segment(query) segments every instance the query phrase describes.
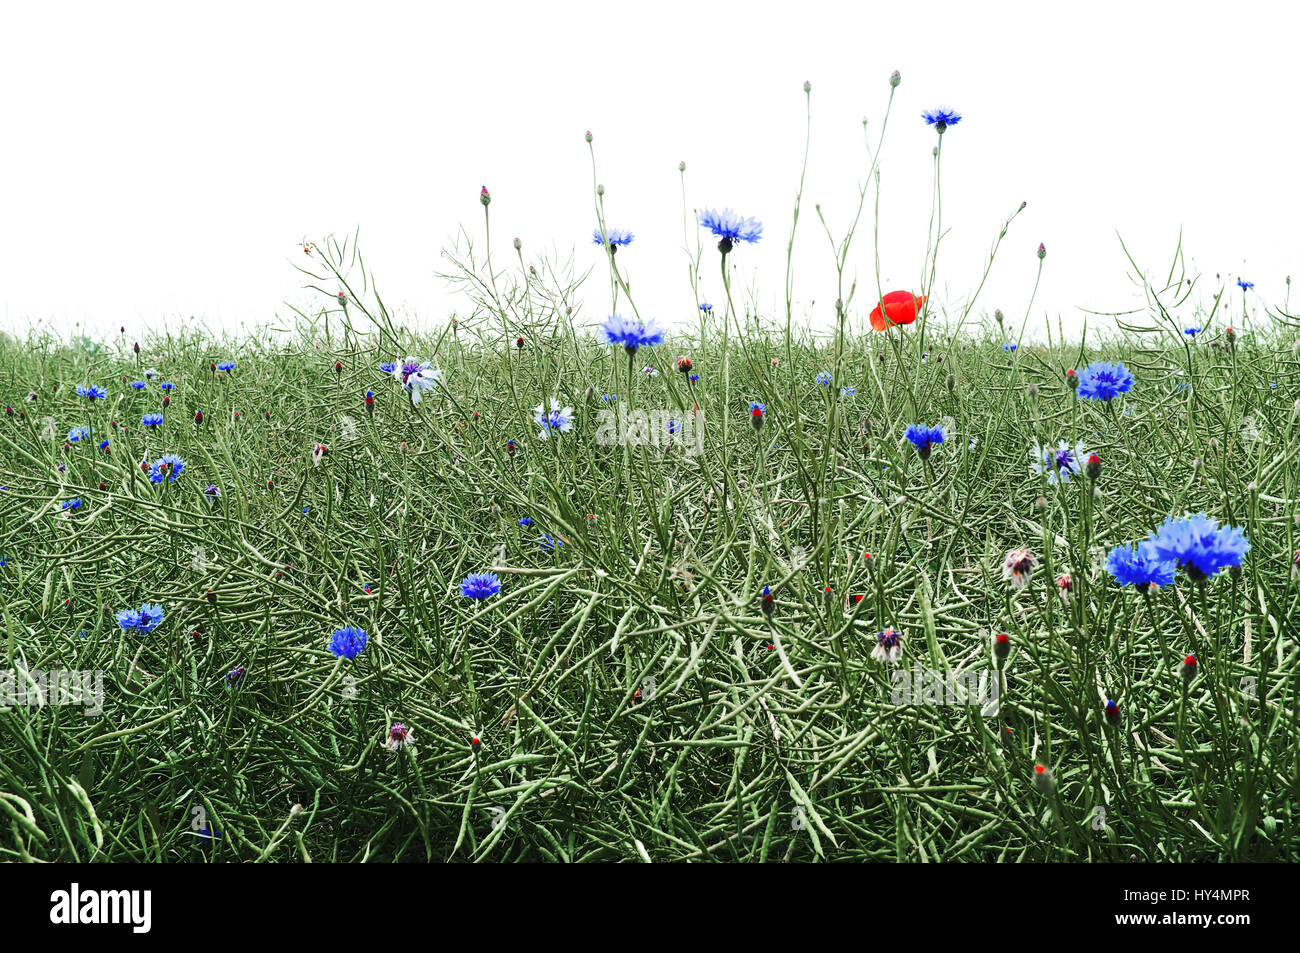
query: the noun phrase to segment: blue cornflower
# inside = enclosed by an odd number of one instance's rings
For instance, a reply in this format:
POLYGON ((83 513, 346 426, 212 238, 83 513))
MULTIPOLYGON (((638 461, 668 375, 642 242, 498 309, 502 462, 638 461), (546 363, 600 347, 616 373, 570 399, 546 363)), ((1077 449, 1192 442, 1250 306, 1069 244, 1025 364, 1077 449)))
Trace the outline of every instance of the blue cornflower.
POLYGON ((699 382, 699 376, 696 372, 689 375, 690 382, 699 382))
POLYGON ((1107 556, 1106 567, 1120 586, 1133 585, 1140 591, 1145 593, 1151 585, 1167 586, 1173 583, 1177 565, 1173 560, 1160 558, 1149 539, 1135 543, 1126 543, 1112 549, 1107 556))
POLYGON ((308 506, 304 506, 302 510, 302 514, 307 515, 309 512, 309 508, 308 506))
POLYGON ((159 484, 166 480, 174 483, 186 466, 184 460, 176 454, 166 454, 153 464, 149 476, 150 481, 155 484, 159 484))
POLYGON ((669 419, 666 423, 667 430, 670 435, 674 435, 679 433, 681 429, 680 423, 675 419, 669 419))
POLYGON ((212 499, 220 498, 221 494, 220 487, 209 483, 203 490, 204 495, 212 499))
POLYGON ((141 421, 142 426, 150 428, 155 428, 164 423, 164 416, 160 413, 149 413, 142 416, 141 421))
POLYGON ((818 374, 815 379, 815 382, 829 388, 832 382, 832 375, 828 372, 823 371, 818 374))
POLYGON ((605 245, 607 240, 611 251, 616 251, 617 247, 631 244, 635 237, 633 233, 624 229, 607 229, 603 238, 599 227, 593 231, 593 244, 605 245))
POLYGON ((849 397, 854 395, 856 392, 855 388, 851 386, 846 386, 841 389, 841 396, 849 397))
POLYGON ((655 378, 659 376, 658 370, 653 365, 649 365, 643 368, 643 372, 650 378, 655 378))
POLYGON ((1004 351, 1011 352, 1015 352, 1017 349, 1017 344, 1013 342, 1008 342, 1002 346, 1004 351))
POLYGON ((525 516, 519 518, 518 525, 522 527, 526 527, 531 525, 532 521, 530 517, 525 516))
POLYGON ((110 446, 110 442, 106 439, 99 443, 99 449, 103 451, 107 451, 110 446))
POLYGON ((159 386, 161 390, 167 391, 173 391, 176 385, 170 382, 160 382, 159 386))
POLYGON ((61 511, 65 511, 69 509, 76 510, 81 508, 82 504, 82 500, 79 498, 73 498, 62 503, 61 507, 61 511))
POLYGON ((540 548, 548 552, 553 552, 559 548, 563 547, 565 543, 563 539, 559 537, 554 537, 549 534, 542 534, 539 544, 540 548))
POLYGON ((601 327, 607 343, 623 347, 631 357, 640 347, 661 344, 664 339, 664 331, 652 321, 648 322, 626 319, 615 313, 601 323, 601 327))
POLYGON ((243 680, 245 673, 245 668, 241 666, 229 671, 226 677, 227 684, 232 687, 237 687, 243 680))
POLYGON ((907 440, 913 444, 922 460, 927 459, 931 452, 931 447, 942 443, 946 437, 942 427, 933 427, 923 424, 908 425, 904 435, 907 440))
POLYGON ((934 126, 940 135, 950 126, 954 126, 961 121, 962 116, 953 110, 941 108, 934 110, 928 110, 922 113, 923 120, 929 125, 934 126))
POLYGON ((1254 283, 1239 278, 1237 281, 1237 285, 1244 291, 1254 287, 1254 283))
POLYGON ((711 313, 713 310, 713 305, 706 301, 699 304, 699 311, 706 313, 711 313))
POLYGON ((602 397, 602 401, 608 404, 612 404, 618 400, 617 396, 612 394, 603 394, 602 397))
POLYGON ((493 573, 478 573, 469 575, 461 582, 461 593, 464 597, 476 600, 484 600, 498 594, 501 589, 501 584, 497 575, 493 573))
POLYGON ((550 432, 565 433, 572 429, 572 422, 573 408, 566 406, 562 408, 557 400, 552 399, 550 412, 545 411, 545 404, 539 404, 534 411, 534 419, 543 428, 539 433, 539 439, 549 439, 550 432))
POLYGON ((1174 560, 1196 581, 1204 580, 1231 566, 1239 566, 1250 545, 1241 527, 1219 526, 1218 521, 1202 513, 1177 519, 1169 516, 1149 539, 1154 549, 1161 559, 1174 560))
POLYGON ((349 626, 338 629, 332 634, 328 647, 329 651, 337 657, 342 658, 353 659, 363 651, 367 642, 367 636, 364 630, 349 626))
POLYGON ((218 371, 229 372, 235 367, 235 362, 227 360, 220 363, 216 366, 218 371))
POLYGON ((1080 441, 1072 448, 1064 441, 1060 441, 1057 447, 1053 448, 1048 445, 1034 446, 1030 451, 1031 467, 1034 473, 1047 473, 1049 483, 1068 483, 1072 476, 1077 476, 1082 470, 1082 465, 1088 454, 1080 441))
POLYGON ((135 390, 140 390, 144 389, 147 385, 145 381, 138 380, 130 382, 129 387, 135 390))
POLYGON ((88 428, 84 427, 77 427, 70 430, 66 439, 72 443, 79 442, 81 439, 90 437, 90 432, 88 428))
POLYGON ((150 632, 163 621, 165 615, 162 605, 143 603, 138 610, 127 609, 119 612, 116 617, 118 623, 124 631, 135 630, 146 633, 150 632))
POLYGON ((76 393, 91 400, 106 399, 107 393, 105 389, 96 385, 78 385, 76 388, 76 393))
POLYGON ((397 366, 393 363, 385 362, 380 364, 380 370, 385 374, 392 374, 395 370, 397 366))
POLYGON ((1081 399, 1108 401, 1117 395, 1129 391, 1133 384, 1133 377, 1123 364, 1099 361, 1091 364, 1078 374, 1079 382, 1077 396, 1081 399))
POLYGON ((1185 334, 1190 337, 1193 337, 1201 332, 1203 328, 1197 327, 1187 327, 1183 330, 1185 334))
POLYGON ((708 229, 719 239, 718 248, 725 255, 731 251, 735 242, 740 241, 755 243, 762 237, 762 225, 755 218, 744 218, 728 208, 721 211, 707 209, 697 213, 697 220, 699 225, 708 229))

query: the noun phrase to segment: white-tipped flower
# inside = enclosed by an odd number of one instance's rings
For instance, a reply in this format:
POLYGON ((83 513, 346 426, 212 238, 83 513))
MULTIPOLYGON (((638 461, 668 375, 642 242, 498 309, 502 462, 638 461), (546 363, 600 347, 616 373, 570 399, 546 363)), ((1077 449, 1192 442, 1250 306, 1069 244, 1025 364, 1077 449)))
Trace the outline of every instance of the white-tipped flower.
POLYGON ((420 404, 422 392, 435 386, 442 372, 436 369, 427 361, 421 362, 417 357, 409 356, 393 369, 394 378, 411 396, 412 404, 420 404))

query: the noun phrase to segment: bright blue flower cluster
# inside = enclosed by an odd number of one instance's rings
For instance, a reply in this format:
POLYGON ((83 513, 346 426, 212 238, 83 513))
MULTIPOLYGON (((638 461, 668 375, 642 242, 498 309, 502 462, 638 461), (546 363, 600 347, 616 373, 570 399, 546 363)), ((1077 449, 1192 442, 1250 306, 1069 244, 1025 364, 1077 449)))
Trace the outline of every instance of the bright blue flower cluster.
POLYGON ((135 630, 144 633, 149 633, 164 620, 164 611, 162 605, 143 603, 138 610, 126 609, 117 613, 116 620, 120 627, 125 631, 135 630))
POLYGON ((1151 585, 1166 586, 1172 584, 1176 570, 1176 562, 1163 559, 1157 554, 1149 539, 1134 543, 1126 543, 1112 549, 1107 556, 1106 567, 1120 586, 1134 585, 1139 591, 1146 592, 1151 585))
POLYGON ((161 413, 149 413, 142 416, 141 421, 142 426, 149 428, 155 428, 163 424, 164 418, 161 413))
POLYGON ((160 484, 165 480, 172 483, 176 481, 185 468, 185 461, 176 454, 166 454, 152 464, 149 475, 150 481, 155 484, 160 484))
POLYGON ((1008 342, 1002 346, 1004 351, 1011 352, 1015 352, 1017 349, 1017 344, 1013 342, 1008 342))
POLYGON ((718 248, 725 254, 731 250, 733 243, 740 241, 755 243, 762 237, 762 225, 756 219, 739 216, 729 208, 721 211, 706 209, 697 213, 697 220, 699 225, 710 230, 714 236, 720 239, 718 248))
POLYGON ((948 127, 957 125, 963 119, 960 114, 950 109, 940 108, 923 112, 922 117, 926 124, 935 127, 940 134, 948 127))
POLYGON ((1173 582, 1176 569, 1181 568, 1194 580, 1203 581, 1230 567, 1240 566, 1250 546, 1242 528, 1219 525, 1218 521, 1202 513, 1178 518, 1169 517, 1148 538, 1135 544, 1124 544, 1113 549, 1107 556, 1107 568, 1120 585, 1134 585, 1144 592, 1152 584, 1163 586, 1173 582))
POLYGON ((1254 287, 1254 282, 1246 281, 1242 279, 1237 279, 1237 285, 1244 291, 1250 289, 1254 287))
POLYGON ((928 458, 932 446, 944 443, 945 435, 943 428, 937 426, 933 427, 923 424, 908 425, 904 435, 907 440, 913 444, 922 459, 928 458))
POLYGON ((60 508, 62 512, 70 509, 75 510, 80 509, 82 505, 82 500, 79 498, 73 498, 62 503, 60 508))
POLYGON ((130 382, 129 386, 135 390, 140 390, 144 389, 147 385, 145 381, 138 380, 130 382))
POLYGON ((380 364, 380 370, 385 374, 391 374, 395 371, 396 367, 395 363, 386 362, 380 364))
POLYGON ((1184 330, 1185 335, 1192 337, 1196 336, 1197 334, 1201 333, 1202 329, 1201 327, 1186 327, 1184 330))
POLYGON ((227 360, 220 363, 216 366, 218 371, 229 372, 235 367, 235 362, 227 360))
POLYGON ((1206 579, 1229 567, 1239 566, 1250 546, 1242 528, 1225 526, 1220 527, 1218 521, 1202 513, 1175 519, 1169 516, 1150 538, 1154 549, 1161 558, 1176 561, 1194 580, 1206 579))
POLYGON ((624 318, 615 313, 601 323, 601 329, 608 344, 622 346, 629 354, 633 354, 641 347, 661 344, 664 339, 664 331, 652 321, 646 322, 624 318))
POLYGON ((498 594, 501 589, 501 584, 497 575, 493 573, 478 573, 467 576, 461 583, 461 593, 464 597, 475 600, 484 600, 498 594))
POLYGON ((337 657, 342 658, 353 659, 363 651, 367 643, 367 636, 364 630, 349 626, 338 629, 333 633, 328 646, 329 651, 337 657))
POLYGON ((631 244, 635 237, 633 233, 624 229, 607 229, 603 239, 600 229, 598 228, 593 231, 593 244, 604 245, 607 238, 609 247, 614 248, 631 244))
POLYGON ((84 427, 77 427, 70 430, 67 437, 68 442, 75 443, 90 436, 90 432, 88 428, 84 427))
POLYGON ((1108 401, 1119 394, 1129 392, 1134 382, 1133 377, 1123 364, 1100 361, 1091 364, 1079 373, 1078 398, 1095 400, 1108 401))
POLYGON ((76 393, 81 396, 92 400, 106 399, 107 393, 105 389, 96 385, 78 385, 76 388, 76 393))
POLYGON ((829 388, 832 382, 832 375, 828 372, 823 371, 818 374, 815 379, 815 382, 829 388))

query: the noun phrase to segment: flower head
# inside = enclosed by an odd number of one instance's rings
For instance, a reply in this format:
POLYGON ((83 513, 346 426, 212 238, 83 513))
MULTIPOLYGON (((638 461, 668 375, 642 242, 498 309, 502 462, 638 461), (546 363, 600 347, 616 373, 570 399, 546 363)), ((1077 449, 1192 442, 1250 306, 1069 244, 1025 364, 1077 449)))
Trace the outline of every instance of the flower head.
POLYGON ((1185 335, 1192 337, 1202 332, 1202 328, 1192 326, 1194 327, 1186 327, 1184 330, 1185 335))
POLYGON ((384 362, 379 365, 381 371, 385 374, 392 374, 396 368, 396 363, 384 362))
POLYGON ((558 400, 552 399, 550 412, 545 411, 545 404, 539 404, 534 410, 534 419, 542 428, 539 434, 539 439, 549 439, 550 433, 566 433, 572 429, 573 408, 568 406, 562 407, 558 400))
POLYGON ((217 364, 217 371, 228 372, 234 369, 235 365, 234 361, 227 360, 217 364))
POLYGON ((872 658, 885 663, 896 663, 902 656, 902 635, 891 626, 879 632, 876 636, 877 643, 871 654, 872 658))
POLYGON ((764 404, 755 402, 750 402, 750 417, 754 428, 758 431, 762 427, 766 408, 764 404))
POLYGON ((136 380, 129 383, 129 387, 135 390, 140 390, 144 389, 147 385, 145 381, 136 380))
POLYGON ((1169 516, 1149 539, 1155 552, 1161 559, 1175 561, 1195 580, 1204 580, 1229 567, 1239 566, 1250 546, 1242 528, 1226 526, 1220 527, 1218 522, 1202 513, 1177 519, 1169 516))
POLYGON ((928 110, 922 113, 922 117, 926 124, 934 127, 939 134, 943 133, 947 127, 957 125, 962 119, 960 114, 952 110, 941 108, 934 110, 928 110))
POLYGON ((134 630, 145 633, 149 633, 163 621, 165 614, 162 605, 143 603, 138 610, 128 609, 120 611, 115 617, 119 625, 124 631, 134 630))
POLYGON ((435 369, 429 361, 422 362, 416 357, 408 356, 400 366, 396 366, 392 373, 397 381, 410 395, 412 404, 421 403, 422 392, 435 386, 440 378, 442 371, 435 369))
POLYGON ((1172 585, 1177 567, 1174 560, 1162 558, 1156 551, 1149 539, 1135 543, 1127 543, 1115 547, 1107 555, 1106 568, 1120 586, 1132 585, 1141 592, 1146 593, 1153 584, 1158 587, 1172 585))
POLYGON ((462 596, 476 600, 484 600, 499 593, 501 589, 501 584, 497 575, 493 573, 479 573, 469 575, 462 581, 460 586, 462 596))
POLYGON ((166 454, 152 465, 149 475, 150 481, 155 484, 161 483, 165 480, 174 483, 185 468, 185 461, 176 454, 166 454))
POLYGON ((338 629, 332 634, 328 647, 329 651, 337 657, 342 658, 353 659, 363 651, 367 643, 367 636, 364 630, 349 626, 338 629))
POLYGON ((1024 589, 1028 584, 1037 563, 1036 558, 1029 549, 1021 547, 1009 552, 1003 562, 1003 576, 1015 589, 1024 589))
POLYGON ((697 219, 699 225, 710 230, 719 239, 718 248, 724 255, 730 252, 735 242, 742 241, 752 243, 758 242, 762 235, 762 225, 755 218, 744 218, 728 208, 721 211, 708 209, 698 212, 697 219))
POLYGON ((1002 347, 1004 351, 1011 352, 1015 352, 1017 349, 1017 344, 1014 342, 1006 342, 1002 347))
POLYGON ((78 385, 75 392, 80 396, 88 398, 92 401, 106 399, 107 393, 104 388, 96 385, 78 385))
POLYGON ((699 304, 699 311, 706 313, 711 313, 713 310, 713 305, 706 301, 699 304))
POLYGON ((389 751, 398 752, 413 741, 413 731, 402 723, 396 721, 388 729, 385 746, 389 751))
POLYGON ((644 322, 623 317, 615 313, 601 323, 601 329, 608 344, 622 346, 630 356, 641 347, 661 344, 664 339, 664 332, 654 321, 644 322))
POLYGON ((163 424, 164 418, 162 414, 158 413, 149 413, 142 416, 141 421, 142 426, 149 428, 155 428, 163 424))
POLYGON ((1086 452, 1081 442, 1075 444, 1072 449, 1065 441, 1060 441, 1056 449, 1046 445, 1033 447, 1030 452, 1031 468, 1034 473, 1046 473, 1049 484, 1068 483, 1072 476, 1077 476, 1082 470, 1086 452))
POLYGON ((60 509, 61 511, 74 510, 78 510, 83 506, 81 498, 73 498, 62 503, 60 509))
POLYGON ((636 236, 628 230, 611 228, 606 229, 603 238, 600 228, 593 230, 593 244, 600 245, 608 244, 611 251, 616 250, 617 247, 631 244, 636 236))
POLYGON ((1077 394, 1080 399, 1108 401, 1119 394, 1129 391, 1133 384, 1133 377, 1122 363, 1094 362, 1080 372, 1077 394))
POLYGON ((90 432, 88 428, 84 427, 77 427, 70 430, 67 437, 68 442, 75 443, 90 436, 90 432))
POLYGON ((917 296, 908 291, 899 290, 886 293, 870 314, 870 323, 876 331, 885 331, 890 325, 903 325, 913 323, 921 312, 926 300, 925 296, 917 296))
POLYGON ((815 382, 829 388, 832 383, 832 376, 829 372, 823 371, 816 375, 815 382))
POLYGON ((1254 287, 1254 283, 1249 281, 1244 280, 1239 278, 1237 281, 1237 285, 1244 291, 1254 287))
POLYGON ((918 456, 923 460, 927 459, 931 452, 932 446, 944 443, 945 433, 942 427, 932 427, 925 424, 914 424, 907 427, 904 436, 916 449, 918 456))
POLYGON ((544 533, 539 540, 539 545, 541 549, 547 552, 553 552, 565 545, 565 541, 562 537, 554 536, 544 533))

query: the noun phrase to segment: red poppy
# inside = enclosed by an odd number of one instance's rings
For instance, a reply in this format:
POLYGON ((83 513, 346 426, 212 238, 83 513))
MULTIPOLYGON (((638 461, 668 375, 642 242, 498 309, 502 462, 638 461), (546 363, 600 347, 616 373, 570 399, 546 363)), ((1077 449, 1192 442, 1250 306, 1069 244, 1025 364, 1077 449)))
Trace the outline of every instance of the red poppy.
POLYGON ((906 291, 894 291, 883 295, 884 317, 879 303, 871 312, 870 319, 873 328, 879 331, 886 331, 887 324, 900 325, 913 323, 927 300, 924 296, 916 296, 906 291))

